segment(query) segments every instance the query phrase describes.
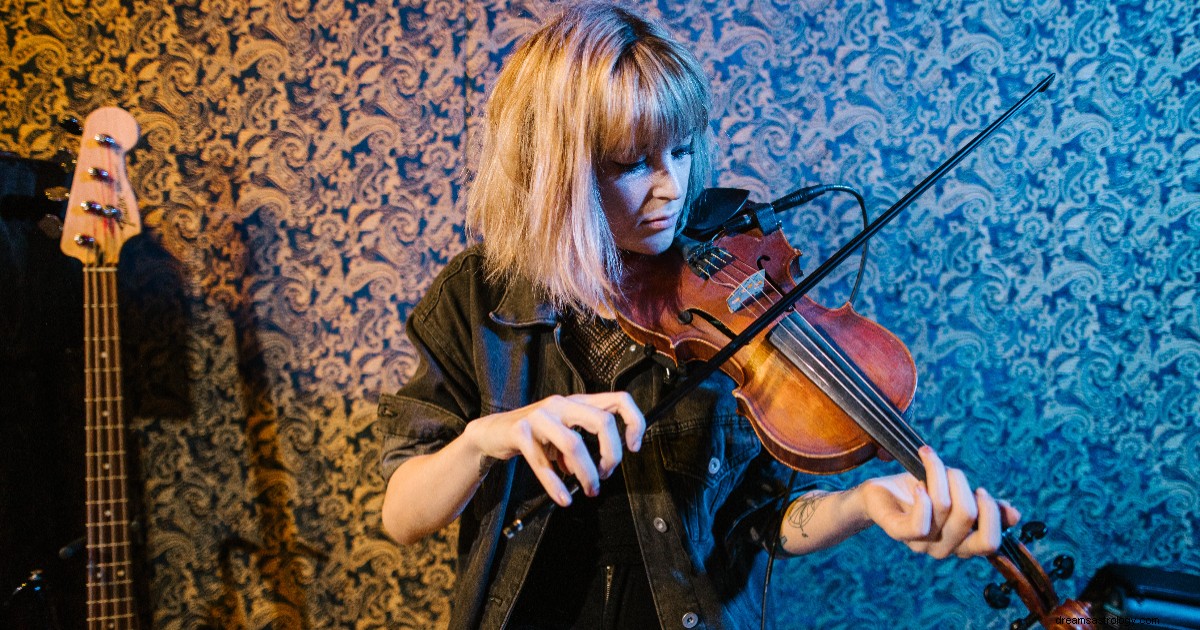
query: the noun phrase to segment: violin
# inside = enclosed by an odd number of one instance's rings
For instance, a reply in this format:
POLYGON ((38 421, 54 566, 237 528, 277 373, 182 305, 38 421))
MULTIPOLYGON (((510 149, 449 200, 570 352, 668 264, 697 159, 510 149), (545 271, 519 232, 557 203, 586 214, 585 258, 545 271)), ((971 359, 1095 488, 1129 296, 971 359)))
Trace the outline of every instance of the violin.
MULTIPOLYGON (((802 472, 824 474, 843 472, 871 460, 883 448, 919 480, 926 478, 917 451, 925 443, 901 417, 916 393, 916 366, 906 346, 885 327, 855 312, 849 303, 831 310, 804 296, 790 310, 773 321, 767 333, 756 337, 722 363, 721 369, 739 385, 732 393, 767 451, 780 462, 802 472)), ((617 315, 623 330, 637 342, 654 348, 679 364, 709 360, 795 286, 800 252, 791 247, 780 230, 755 229, 673 249, 656 257, 635 257, 628 260, 624 300, 617 315)), ((1044 524, 1028 523, 1018 535, 1006 530, 999 551, 987 558, 1006 580, 985 588, 985 599, 995 608, 1007 607, 1015 590, 1031 613, 1009 626, 1016 630, 1038 622, 1052 630, 1092 628, 1090 604, 1072 600, 1060 603, 1051 579, 1069 577, 1074 569, 1070 557, 1059 556, 1048 574, 1024 545, 1046 533, 1044 524)))
MULTIPOLYGON (((690 222, 677 246, 657 256, 629 255, 616 316, 623 330, 634 340, 688 368, 688 378, 645 414, 648 423, 662 415, 714 371, 723 371, 738 384, 733 394, 767 452, 785 465, 807 473, 828 474, 848 471, 885 451, 917 479, 926 480, 917 450, 926 443, 902 418, 915 393, 917 374, 911 354, 894 334, 845 305, 829 310, 804 295, 926 190, 1054 79, 1052 73, 801 281, 798 261, 801 254, 784 239, 775 212, 813 198, 802 190, 769 204, 746 204, 746 194, 729 195, 730 189, 709 189, 720 209, 690 222)), ((1046 534, 1044 523, 1030 522, 1018 533, 1004 531, 998 552, 987 558, 1006 580, 986 587, 984 597, 993 608, 1005 608, 1015 591, 1030 612, 1010 625, 1011 630, 1020 630, 1038 622, 1050 630, 1095 629, 1090 604, 1073 600, 1061 602, 1051 582, 1073 574, 1073 560, 1059 555, 1048 573, 1024 545, 1046 534)), ((529 517, 552 504, 546 497, 503 530, 507 537, 516 535, 529 517)))

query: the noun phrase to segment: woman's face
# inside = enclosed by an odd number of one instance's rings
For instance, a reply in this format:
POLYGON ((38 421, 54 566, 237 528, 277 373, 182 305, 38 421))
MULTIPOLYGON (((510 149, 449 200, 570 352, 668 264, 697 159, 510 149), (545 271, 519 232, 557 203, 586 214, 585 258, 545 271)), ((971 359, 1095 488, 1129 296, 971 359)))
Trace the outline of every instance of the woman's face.
POLYGON ((688 138, 680 143, 651 150, 641 155, 606 159, 598 168, 597 179, 601 204, 618 248, 627 251, 655 256, 669 248, 675 236, 677 224, 682 214, 692 163, 692 140, 688 138))

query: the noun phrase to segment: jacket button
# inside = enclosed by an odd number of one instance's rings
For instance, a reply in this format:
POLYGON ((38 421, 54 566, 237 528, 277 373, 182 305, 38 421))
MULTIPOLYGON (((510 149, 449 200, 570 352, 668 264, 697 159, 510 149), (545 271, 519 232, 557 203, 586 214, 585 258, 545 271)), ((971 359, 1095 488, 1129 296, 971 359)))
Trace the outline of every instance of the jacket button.
POLYGON ((698 616, 692 612, 688 612, 683 615, 681 620, 684 628, 693 628, 698 625, 699 620, 698 616))
POLYGON ((652 524, 657 531, 661 533, 665 533, 668 529, 668 525, 665 520, 660 517, 653 518, 652 524))
POLYGON ((720 460, 716 457, 713 457, 708 464, 708 470, 709 474, 716 474, 720 470, 721 464, 720 460))

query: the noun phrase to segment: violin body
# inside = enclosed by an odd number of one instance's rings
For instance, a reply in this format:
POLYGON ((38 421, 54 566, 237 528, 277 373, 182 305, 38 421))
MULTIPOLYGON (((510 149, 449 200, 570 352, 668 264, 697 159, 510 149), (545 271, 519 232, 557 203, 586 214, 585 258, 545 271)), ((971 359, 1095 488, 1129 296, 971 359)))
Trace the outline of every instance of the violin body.
MULTIPOLYGON (((619 318, 626 333, 639 343, 650 345, 679 364, 711 358, 735 334, 746 328, 773 300, 794 286, 801 253, 790 246, 778 229, 764 236, 759 230, 722 236, 706 246, 720 248, 722 265, 708 273, 697 273, 695 257, 709 254, 693 252, 686 256, 678 247, 656 257, 637 256, 627 260, 627 275, 619 318)), ((830 395, 826 384, 812 382, 776 347, 784 326, 779 325, 742 349, 721 368, 739 384, 733 393, 744 416, 748 418, 767 450, 778 460, 792 468, 810 473, 830 474, 848 471, 877 455, 877 445, 830 395)), ((854 312, 849 304, 830 310, 805 297, 779 320, 801 317, 835 345, 897 410, 906 409, 914 396, 917 381, 915 364, 905 345, 891 332, 854 312)))

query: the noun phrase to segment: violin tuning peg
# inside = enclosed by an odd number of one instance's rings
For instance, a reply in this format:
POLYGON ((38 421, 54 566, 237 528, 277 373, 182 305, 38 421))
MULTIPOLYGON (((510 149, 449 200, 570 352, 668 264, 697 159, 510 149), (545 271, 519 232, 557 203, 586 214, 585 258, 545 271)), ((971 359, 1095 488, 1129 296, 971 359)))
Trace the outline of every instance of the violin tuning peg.
POLYGON ((995 609, 1004 609, 1011 605, 1011 594, 1012 588, 1010 583, 998 584, 1000 583, 993 583, 985 587, 983 594, 985 599, 989 606, 995 609))
POLYGON ((1074 572, 1075 564, 1072 557, 1064 554, 1060 554, 1054 558, 1052 562, 1053 568, 1049 575, 1053 579, 1058 580, 1070 578, 1074 572))
POLYGON ((1030 615, 1021 619, 1015 620, 1009 625, 1009 630, 1025 630, 1038 621, 1036 613, 1031 613, 1030 615))
POLYGON ((1044 522, 1038 521, 1031 521, 1022 526, 1019 540, 1023 543, 1027 544, 1035 540, 1042 539, 1048 531, 1048 529, 1044 522))
POLYGON ((76 116, 68 115, 62 118, 58 121, 58 125, 63 129, 74 135, 82 135, 82 125, 76 116))

